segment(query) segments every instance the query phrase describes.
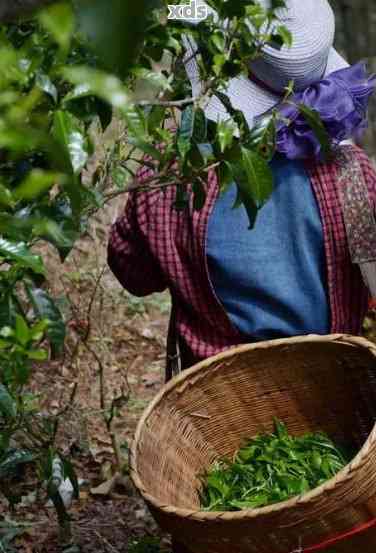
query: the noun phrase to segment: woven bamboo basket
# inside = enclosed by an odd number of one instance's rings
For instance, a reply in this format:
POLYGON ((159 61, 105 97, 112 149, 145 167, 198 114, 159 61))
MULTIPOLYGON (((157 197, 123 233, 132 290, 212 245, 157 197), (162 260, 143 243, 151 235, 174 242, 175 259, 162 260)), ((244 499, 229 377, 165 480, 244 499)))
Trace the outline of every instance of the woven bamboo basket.
MULTIPOLYGON (((228 351, 198 364, 167 384, 147 409, 138 426, 131 452, 131 476, 161 528, 170 533, 192 553, 287 553, 312 550, 313 545, 360 526, 376 517, 376 429, 374 425, 376 410, 376 347, 365 339, 343 335, 301 337, 242 346, 228 351), (200 511, 198 491, 200 484, 198 475, 218 458, 232 455, 247 438, 273 429, 273 415, 285 422, 291 434, 299 435, 308 431, 324 430, 337 444, 357 446, 357 456, 337 476, 309 493, 268 507, 232 513, 200 511)), ((325 549, 326 553, 376 553, 376 528, 351 537, 325 549)))

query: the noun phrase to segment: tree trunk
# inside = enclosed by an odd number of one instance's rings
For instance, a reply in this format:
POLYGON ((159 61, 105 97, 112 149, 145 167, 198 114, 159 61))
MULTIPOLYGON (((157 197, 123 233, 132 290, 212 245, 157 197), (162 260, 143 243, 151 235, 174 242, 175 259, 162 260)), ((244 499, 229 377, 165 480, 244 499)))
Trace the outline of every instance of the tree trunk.
POLYGON ((58 0, 0 0, 0 22, 4 22, 18 19, 33 12, 33 11, 52 3, 56 2, 58 0))

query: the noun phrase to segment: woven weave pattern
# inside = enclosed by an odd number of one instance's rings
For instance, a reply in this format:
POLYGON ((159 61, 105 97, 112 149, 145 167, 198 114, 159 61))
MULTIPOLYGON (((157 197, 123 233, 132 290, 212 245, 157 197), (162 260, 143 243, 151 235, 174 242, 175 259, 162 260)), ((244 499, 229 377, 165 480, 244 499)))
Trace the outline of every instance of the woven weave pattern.
MULTIPOLYGON (((326 337, 308 336, 241 346, 200 363, 166 385, 145 413, 139 425, 132 449, 131 462, 132 477, 162 528, 170 532, 193 553, 290 553, 300 546, 307 547, 366 522, 376 516, 376 428, 374 424, 376 413, 376 347, 364 339, 341 335, 331 335, 326 337), (307 494, 273 506, 233 513, 210 513, 200 511, 198 493, 200 485, 198 475, 218 457, 233 455, 245 439, 273 429, 273 415, 285 422, 291 434, 299 435, 309 431, 324 430, 339 445, 355 445, 359 452, 352 462, 333 479, 307 494)), ((327 553, 374 553, 376 549, 376 530, 371 529, 327 550, 327 553)))

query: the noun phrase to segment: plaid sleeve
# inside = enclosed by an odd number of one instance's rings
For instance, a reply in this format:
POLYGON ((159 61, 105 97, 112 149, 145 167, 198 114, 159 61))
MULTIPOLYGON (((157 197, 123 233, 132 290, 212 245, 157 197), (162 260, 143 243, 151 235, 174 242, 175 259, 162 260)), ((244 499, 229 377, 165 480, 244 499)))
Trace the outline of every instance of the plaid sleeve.
POLYGON ((136 296, 144 296, 156 292, 160 292, 166 289, 166 284, 164 276, 157 261, 151 252, 147 242, 140 229, 139 222, 140 217, 144 217, 148 205, 145 201, 140 204, 137 193, 133 192, 129 194, 124 213, 114 223, 111 228, 107 256, 109 267, 124 288, 136 296))

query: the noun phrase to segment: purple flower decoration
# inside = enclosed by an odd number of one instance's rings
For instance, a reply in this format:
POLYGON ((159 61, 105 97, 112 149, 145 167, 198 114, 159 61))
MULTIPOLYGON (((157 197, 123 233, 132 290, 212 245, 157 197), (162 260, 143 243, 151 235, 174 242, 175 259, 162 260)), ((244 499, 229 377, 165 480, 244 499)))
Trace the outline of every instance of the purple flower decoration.
POLYGON ((276 144, 277 150, 292 159, 321 158, 321 145, 315 134, 299 110, 299 104, 303 104, 318 112, 334 146, 342 141, 354 136, 359 136, 367 126, 366 114, 369 99, 376 86, 376 76, 367 77, 365 63, 359 63, 350 67, 333 72, 327 77, 292 96, 289 103, 285 103, 280 107, 279 113, 290 122, 278 121, 276 144))

